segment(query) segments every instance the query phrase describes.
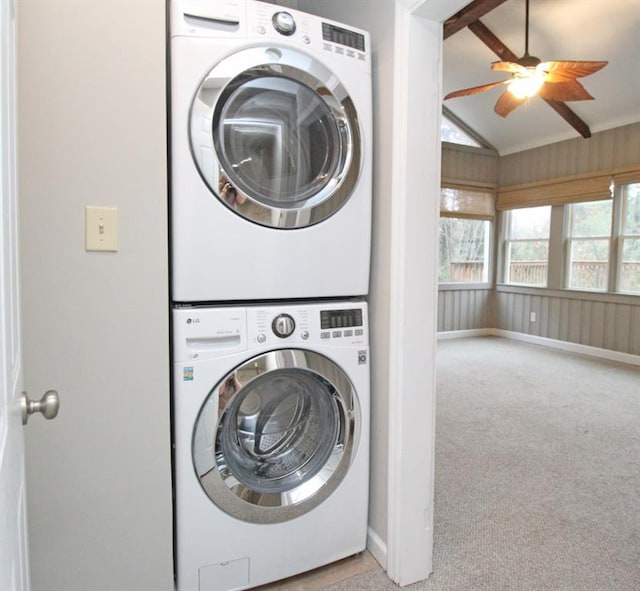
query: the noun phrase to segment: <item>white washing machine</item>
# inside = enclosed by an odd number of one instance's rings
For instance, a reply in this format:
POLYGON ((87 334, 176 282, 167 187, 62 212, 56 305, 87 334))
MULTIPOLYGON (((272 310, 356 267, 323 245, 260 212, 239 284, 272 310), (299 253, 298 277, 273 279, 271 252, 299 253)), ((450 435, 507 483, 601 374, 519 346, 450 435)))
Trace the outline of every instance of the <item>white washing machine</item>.
POLYGON ((244 589, 291 576, 362 551, 366 543, 368 500, 369 438, 369 359, 367 305, 359 300, 336 302, 228 307, 180 307, 173 309, 174 355, 174 424, 176 572, 177 591, 226 591, 244 589))
POLYGON ((170 0, 172 299, 176 302, 208 302, 356 296, 368 293, 371 227, 371 53, 368 33, 311 15, 253 0, 170 0))

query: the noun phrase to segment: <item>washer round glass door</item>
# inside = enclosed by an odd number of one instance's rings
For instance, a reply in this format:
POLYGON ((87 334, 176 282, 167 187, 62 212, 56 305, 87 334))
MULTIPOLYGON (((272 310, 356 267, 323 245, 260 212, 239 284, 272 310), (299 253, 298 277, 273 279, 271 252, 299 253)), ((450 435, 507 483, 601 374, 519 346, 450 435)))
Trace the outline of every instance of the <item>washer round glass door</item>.
POLYGON ((272 523, 288 520, 307 512, 320 504, 334 491, 346 474, 354 456, 360 427, 360 419, 356 393, 346 374, 325 356, 310 351, 289 349, 268 352, 251 359, 229 373, 212 389, 200 410, 194 429, 192 453, 196 475, 204 491, 219 508, 236 518, 255 523, 272 523))
POLYGON ((190 138, 192 153, 199 172, 210 191, 228 207, 246 219, 268 227, 289 229, 315 225, 338 211, 348 200, 357 182, 361 166, 361 136, 354 104, 337 77, 318 61, 303 53, 283 47, 254 47, 237 52, 220 61, 204 78, 193 100, 190 117, 190 138))

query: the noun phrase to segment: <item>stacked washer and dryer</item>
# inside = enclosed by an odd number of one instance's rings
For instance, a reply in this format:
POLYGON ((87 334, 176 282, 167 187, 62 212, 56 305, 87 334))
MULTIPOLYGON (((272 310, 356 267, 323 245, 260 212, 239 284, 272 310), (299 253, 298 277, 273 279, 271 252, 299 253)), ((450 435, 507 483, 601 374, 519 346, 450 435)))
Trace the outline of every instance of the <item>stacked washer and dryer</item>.
POLYGON ((366 297, 369 279, 371 220, 371 57, 368 33, 329 20, 253 0, 170 0, 170 126, 173 394, 176 582, 178 591, 227 591, 249 588, 309 570, 362 551, 366 544, 369 460, 369 336, 366 297))

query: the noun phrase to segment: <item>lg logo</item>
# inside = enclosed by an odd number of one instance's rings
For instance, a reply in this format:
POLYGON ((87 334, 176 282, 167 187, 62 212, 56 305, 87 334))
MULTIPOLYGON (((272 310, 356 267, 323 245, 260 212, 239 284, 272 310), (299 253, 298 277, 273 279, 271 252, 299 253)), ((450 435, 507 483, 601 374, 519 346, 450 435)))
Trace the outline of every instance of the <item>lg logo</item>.
POLYGON ((200 319, 198 318, 188 318, 186 321, 187 324, 198 324, 200 323, 200 319))

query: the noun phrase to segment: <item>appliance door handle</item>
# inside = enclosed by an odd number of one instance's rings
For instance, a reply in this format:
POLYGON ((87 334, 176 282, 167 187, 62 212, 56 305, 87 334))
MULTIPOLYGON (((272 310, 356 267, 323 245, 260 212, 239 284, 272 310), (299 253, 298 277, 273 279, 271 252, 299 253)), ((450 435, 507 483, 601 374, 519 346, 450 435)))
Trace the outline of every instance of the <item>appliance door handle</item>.
POLYGON ((239 25, 240 21, 238 18, 233 17, 229 17, 214 15, 208 15, 185 12, 184 15, 186 18, 190 18, 198 20, 202 20, 225 25, 232 25, 234 26, 239 25))

